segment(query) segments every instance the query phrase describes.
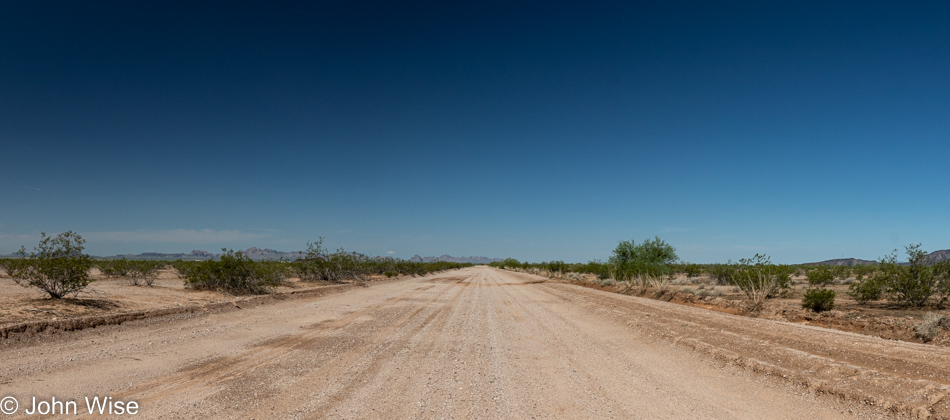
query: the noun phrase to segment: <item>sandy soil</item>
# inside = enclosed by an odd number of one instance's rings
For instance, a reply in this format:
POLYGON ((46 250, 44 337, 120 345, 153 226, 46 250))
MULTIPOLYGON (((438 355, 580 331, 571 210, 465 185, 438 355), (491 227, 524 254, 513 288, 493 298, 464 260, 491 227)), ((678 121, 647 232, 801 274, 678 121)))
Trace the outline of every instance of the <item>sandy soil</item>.
MULTIPOLYGON (((160 270, 158 276, 152 286, 132 285, 126 278, 110 278, 103 276, 95 268, 90 272, 94 281, 79 295, 58 300, 49 298, 45 293, 35 288, 28 288, 18 284, 9 277, 0 275, 0 327, 29 322, 46 322, 84 317, 158 310, 168 308, 209 304, 233 301, 241 298, 211 291, 199 291, 185 288, 182 280, 173 269, 160 270)), ((273 291, 280 293, 286 293, 328 285, 323 283, 310 283, 302 282, 297 278, 290 278, 273 291)))
POLYGON ((250 301, 232 309, 144 319, 46 336, 35 342, 0 340, 0 398, 11 394, 19 401, 21 418, 32 400, 77 400, 80 414, 86 411, 83 397, 103 396, 139 403, 139 418, 163 418, 826 418, 949 417, 950 349, 895 341, 798 324, 744 317, 559 283, 545 283, 543 278, 482 267, 473 268, 353 288, 334 294, 305 296, 257 305, 250 301))

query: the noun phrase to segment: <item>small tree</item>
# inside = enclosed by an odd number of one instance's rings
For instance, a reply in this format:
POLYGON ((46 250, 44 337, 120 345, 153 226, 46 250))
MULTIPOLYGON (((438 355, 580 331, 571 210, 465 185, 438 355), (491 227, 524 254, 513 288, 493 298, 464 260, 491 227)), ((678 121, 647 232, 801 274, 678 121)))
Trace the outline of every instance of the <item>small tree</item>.
POLYGON ((651 240, 647 240, 638 245, 632 240, 619 242, 618 246, 614 249, 613 254, 608 261, 612 266, 615 279, 619 281, 628 282, 628 289, 635 280, 644 289, 651 285, 661 290, 665 288, 669 281, 669 276, 672 272, 671 266, 678 258, 674 248, 658 237, 651 240))
POLYGON ((52 237, 41 232, 41 241, 28 256, 24 246, 18 251, 20 261, 15 264, 10 274, 18 284, 28 287, 36 287, 48 294, 51 298, 60 299, 68 295, 76 295, 83 291, 93 280, 89 275, 88 270, 93 266, 93 261, 89 256, 82 253, 85 240, 71 230, 52 237))

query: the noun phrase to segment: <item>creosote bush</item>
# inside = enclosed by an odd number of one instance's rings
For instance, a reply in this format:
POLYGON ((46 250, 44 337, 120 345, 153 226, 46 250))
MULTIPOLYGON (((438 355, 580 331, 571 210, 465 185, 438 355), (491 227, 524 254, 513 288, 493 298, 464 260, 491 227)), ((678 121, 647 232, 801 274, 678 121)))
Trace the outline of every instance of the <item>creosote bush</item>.
POLYGON ((306 256, 290 264, 302 281, 309 282, 324 281, 334 283, 341 283, 348 280, 355 280, 362 283, 374 275, 384 276, 391 278, 400 275, 424 275, 433 272, 472 266, 470 263, 459 263, 442 261, 420 262, 401 260, 388 257, 379 257, 371 258, 355 252, 347 252, 341 248, 330 254, 327 249, 323 247, 323 237, 314 242, 308 242, 306 256))
POLYGON ((212 260, 202 261, 189 268, 185 274, 185 283, 187 287, 202 290, 219 290, 234 294, 262 294, 279 285, 282 279, 271 271, 262 268, 240 251, 222 249, 223 253, 218 260, 212 260))
POLYGON ((160 261, 139 260, 135 261, 128 261, 129 267, 125 276, 129 279, 129 283, 136 286, 141 285, 153 286, 154 282, 157 278, 159 270, 167 265, 161 261, 160 261))
POLYGON ((858 280, 851 284, 848 292, 858 303, 863 304, 883 298, 898 306, 908 308, 922 308, 926 306, 943 307, 950 296, 950 260, 934 263, 930 261, 926 252, 920 249, 920 244, 905 246, 908 259, 908 263, 904 265, 898 264, 896 250, 887 256, 881 258, 875 270, 862 280, 863 272, 858 274, 858 280))
POLYGON ((20 259, 6 267, 7 272, 17 283, 27 287, 35 287, 48 294, 51 298, 59 299, 69 295, 77 295, 81 292, 93 281, 88 272, 92 265, 92 260, 89 256, 82 253, 85 240, 71 230, 52 237, 42 233, 40 242, 29 255, 23 246, 18 252, 20 259))
POLYGON ((806 309, 810 309, 816 312, 821 312, 833 309, 836 295, 836 291, 823 288, 813 288, 805 292, 802 303, 802 307, 806 309))

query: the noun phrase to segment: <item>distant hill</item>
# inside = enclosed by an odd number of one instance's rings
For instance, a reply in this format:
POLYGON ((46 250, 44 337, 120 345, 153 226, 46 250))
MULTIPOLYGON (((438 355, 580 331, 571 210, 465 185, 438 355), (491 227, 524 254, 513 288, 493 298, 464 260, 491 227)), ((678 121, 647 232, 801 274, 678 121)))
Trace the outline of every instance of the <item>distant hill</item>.
POLYGON ((853 266, 873 264, 877 264, 877 261, 852 258, 846 258, 842 259, 837 259, 827 260, 819 262, 807 263, 801 265, 805 266, 821 265, 834 266, 853 266))
MULTIPOLYGON (((818 262, 801 264, 805 266, 818 265, 845 266, 852 266, 872 264, 877 264, 879 261, 851 258, 847 258, 843 259, 835 259, 818 262)), ((942 250, 931 252, 927 257, 930 263, 935 263, 950 260, 950 249, 942 250)), ((905 261, 900 264, 907 264, 905 261)))
POLYGON ((950 249, 946 250, 935 251, 929 254, 928 258, 931 263, 935 263, 950 260, 950 249))
POLYGON ((492 262, 498 262, 503 261, 503 259, 483 257, 479 256, 458 257, 454 257, 448 254, 444 254, 438 257, 422 257, 417 254, 409 259, 409 261, 416 262, 434 262, 438 261, 463 263, 484 264, 488 264, 492 262))

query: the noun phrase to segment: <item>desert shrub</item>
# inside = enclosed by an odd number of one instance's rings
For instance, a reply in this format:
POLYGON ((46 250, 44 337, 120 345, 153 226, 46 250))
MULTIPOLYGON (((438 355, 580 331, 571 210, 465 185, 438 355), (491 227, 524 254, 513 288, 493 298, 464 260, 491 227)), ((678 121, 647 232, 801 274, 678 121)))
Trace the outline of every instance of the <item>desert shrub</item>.
POLYGON ((838 280, 839 282, 843 282, 851 277, 852 271, 851 267, 842 265, 834 266, 831 269, 833 273, 833 280, 838 280))
POLYGON ((802 302, 802 307, 806 309, 810 309, 816 312, 820 312, 833 309, 836 291, 822 288, 814 288, 805 292, 802 302))
POLYGON ((21 271, 24 265, 25 261, 19 258, 13 258, 9 259, 0 259, 0 269, 2 269, 7 276, 12 277, 16 277, 15 274, 21 271))
POLYGON ((923 341, 926 342, 932 341, 936 336, 940 329, 950 327, 950 318, 944 316, 933 312, 928 312, 923 315, 921 322, 914 326, 915 335, 923 341))
POLYGON ((835 272, 830 268, 826 266, 817 266, 807 271, 806 275, 808 282, 813 286, 822 286, 830 284, 835 280, 835 272))
POLYGON ((860 280, 868 276, 873 273, 876 269, 876 264, 863 264, 861 265, 857 265, 852 267, 852 272, 856 279, 860 280))
POLYGON ((746 259, 740 259, 739 263, 735 264, 732 280, 736 287, 746 296, 750 311, 754 312, 760 309, 767 298, 774 296, 781 290, 788 287, 790 271, 787 266, 783 267, 772 264, 768 256, 757 254, 752 258, 746 259))
POLYGON ((152 286, 157 278, 159 270, 167 264, 160 261, 137 260, 139 261, 127 261, 128 267, 126 272, 126 276, 129 280, 129 283, 136 286, 143 284, 148 286, 152 286))
POLYGON ((187 275, 190 270, 200 264, 200 261, 185 261, 178 259, 168 264, 174 269, 179 279, 183 280, 187 278, 187 275))
POLYGON ((855 280, 849 287, 848 294, 860 304, 865 304, 871 301, 880 300, 884 295, 885 290, 889 287, 900 274, 902 268, 896 261, 896 251, 888 255, 881 258, 880 259, 874 271, 868 272, 862 269, 860 274, 868 274, 867 278, 855 280))
POLYGON ((849 291, 846 293, 853 298, 858 304, 865 304, 871 301, 875 301, 881 299, 886 281, 885 276, 872 274, 869 278, 858 280, 849 285, 849 291))
POLYGON ((186 287, 201 290, 219 290, 234 294, 262 294, 279 285, 280 281, 276 279, 269 270, 251 260, 240 251, 222 249, 223 253, 218 260, 201 261, 187 270, 185 282, 186 287))
POLYGON ((593 274, 602 279, 606 279, 611 278, 610 273, 610 269, 608 264, 598 260, 593 260, 583 264, 578 264, 572 268, 574 272, 593 274))
POLYGON ((726 285, 733 284, 733 278, 736 266, 730 263, 728 264, 714 264, 707 268, 707 271, 712 279, 714 279, 717 284, 722 285, 726 285))
POLYGON ((937 282, 932 267, 928 264, 926 252, 920 249, 920 244, 905 246, 908 257, 909 265, 896 270, 896 275, 890 277, 885 291, 889 300, 903 307, 923 307, 937 290, 937 282))
POLYGON ((493 262, 488 265, 493 267, 506 269, 521 268, 525 268, 523 264, 516 259, 512 258, 507 258, 500 262, 493 262))
POLYGON ((608 278, 604 278, 606 279, 601 280, 600 285, 603 286, 612 286, 616 284, 616 282, 614 279, 608 278))
POLYGON ((282 261, 262 261, 256 263, 258 276, 267 284, 278 285, 285 281, 291 275, 291 269, 288 264, 282 261))
MULTIPOLYGON (((472 266, 472 263, 460 263, 443 261, 421 262, 416 262, 384 257, 370 258, 356 252, 347 252, 341 248, 331 254, 323 246, 323 237, 314 242, 308 242, 307 255, 289 264, 283 264, 279 267, 289 267, 293 269, 302 281, 314 282, 319 281, 324 281, 337 283, 352 279, 363 281, 372 275, 384 275, 388 277, 395 277, 399 275, 425 275, 429 273, 472 266)), ((492 263, 492 266, 504 268, 500 263, 492 263)), ((528 265, 518 264, 520 269, 528 265)), ((541 270, 537 266, 533 269, 541 270)))
POLYGON ((935 263, 932 266, 935 283, 934 304, 938 307, 944 307, 950 299, 950 260, 947 260, 935 263))
POLYGON ((703 297, 718 297, 722 295, 724 293, 720 290, 715 288, 712 288, 708 289, 703 289, 698 291, 696 295, 703 297))
POLYGON ((71 230, 52 237, 42 233, 40 242, 28 256, 24 246, 18 252, 20 259, 13 265, 11 275, 17 283, 27 287, 35 287, 47 293, 51 298, 58 299, 68 295, 76 295, 83 291, 93 280, 89 275, 88 271, 92 266, 92 260, 89 256, 82 253, 85 240, 71 230))
POLYGON ((296 262, 296 269, 302 281, 312 282, 317 281, 325 281, 337 283, 341 282, 345 279, 357 277, 365 270, 360 269, 356 254, 349 254, 341 249, 331 255, 323 246, 323 238, 321 237, 316 241, 307 243, 307 253, 306 257, 296 262))
POLYGON ((687 278, 694 278, 698 277, 704 273, 704 269, 702 265, 696 264, 688 263, 683 266, 683 272, 686 274, 687 278))
POLYGON ((95 266, 99 269, 102 274, 109 278, 126 277, 130 269, 129 261, 124 258, 117 260, 99 260, 95 262, 95 266))

